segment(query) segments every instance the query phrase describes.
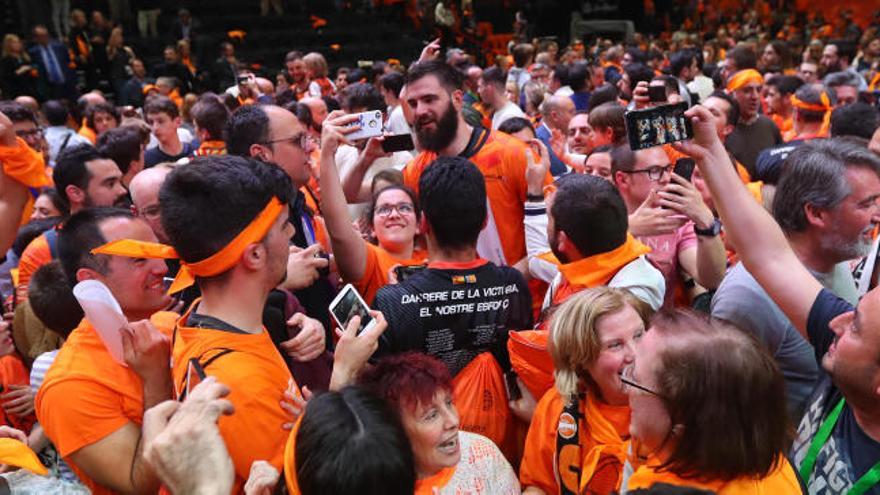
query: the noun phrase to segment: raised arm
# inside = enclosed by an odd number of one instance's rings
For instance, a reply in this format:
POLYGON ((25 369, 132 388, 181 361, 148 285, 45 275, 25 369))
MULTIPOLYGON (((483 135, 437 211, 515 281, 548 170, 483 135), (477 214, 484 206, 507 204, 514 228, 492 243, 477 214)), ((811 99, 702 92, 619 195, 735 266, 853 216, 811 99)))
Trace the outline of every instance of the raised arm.
POLYGON ((703 177, 710 190, 727 235, 745 266, 801 333, 806 336, 806 325, 811 307, 822 287, 803 265, 792 250, 782 231, 770 214, 753 199, 739 179, 734 168, 729 166, 729 158, 717 135, 711 112, 700 106, 695 106, 686 113, 692 122, 695 136, 692 141, 683 143, 677 148, 695 159, 703 177))
POLYGON ((355 131, 357 127, 344 127, 344 125, 357 120, 357 115, 345 115, 341 112, 334 111, 327 118, 322 127, 322 148, 320 170, 321 204, 324 219, 339 273, 344 280, 357 281, 363 277, 367 261, 367 249, 364 241, 355 231, 350 222, 345 195, 340 181, 335 159, 335 153, 340 143, 345 141, 345 134, 355 131))

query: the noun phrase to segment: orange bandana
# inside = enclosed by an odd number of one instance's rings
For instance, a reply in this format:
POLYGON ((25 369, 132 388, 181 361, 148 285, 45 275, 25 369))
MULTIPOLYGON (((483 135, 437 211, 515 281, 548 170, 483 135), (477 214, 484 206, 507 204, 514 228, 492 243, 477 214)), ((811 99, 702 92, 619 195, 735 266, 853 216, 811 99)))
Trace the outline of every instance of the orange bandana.
POLYGON ((553 298, 553 304, 558 303, 581 289, 594 287, 607 284, 622 267, 643 255, 649 253, 651 249, 634 238, 631 234, 627 233, 627 238, 625 243, 612 251, 596 254, 571 263, 561 264, 551 252, 538 256, 546 261, 557 264, 560 272, 563 277, 563 281, 553 298))
POLYGON ((0 146, 0 166, 8 177, 28 187, 39 188, 53 185, 47 173, 42 155, 28 146, 22 138, 16 136, 16 146, 0 146))
POLYGON ((794 107, 803 110, 813 112, 827 112, 832 110, 832 106, 828 97, 825 91, 822 90, 820 100, 822 104, 808 103, 799 99, 794 95, 791 96, 791 102, 794 107))
POLYGON ((298 485, 296 474, 296 457, 295 452, 296 448, 296 439, 301 423, 302 415, 300 415, 291 431, 288 441, 285 447, 283 468, 284 476, 289 495, 301 495, 298 485))
POLYGON ((754 83, 763 84, 764 82, 762 75, 757 71, 753 69, 747 69, 735 73, 729 80, 726 87, 727 92, 730 93, 739 89, 748 84, 754 83))
MULTIPOLYGON (((273 197, 262 211, 257 215, 253 221, 223 248, 206 259, 196 262, 188 263, 181 260, 181 267, 168 292, 170 294, 178 292, 194 284, 196 277, 209 277, 221 274, 237 264, 247 246, 258 242, 265 237, 268 231, 285 206, 278 199, 273 197)), ((140 258, 178 259, 179 257, 173 247, 160 244, 127 239, 120 239, 100 246, 92 250, 92 254, 101 254, 140 258)))

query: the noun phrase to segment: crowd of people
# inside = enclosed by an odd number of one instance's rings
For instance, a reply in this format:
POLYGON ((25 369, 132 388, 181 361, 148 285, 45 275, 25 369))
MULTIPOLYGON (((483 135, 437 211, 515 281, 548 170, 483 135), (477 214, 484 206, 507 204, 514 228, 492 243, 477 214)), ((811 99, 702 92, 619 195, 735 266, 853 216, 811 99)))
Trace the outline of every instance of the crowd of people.
POLYGON ((186 61, 186 43, 167 48, 154 80, 122 40, 122 29, 107 24, 107 66, 99 64, 79 12, 66 47, 37 25, 30 50, 13 34, 4 39, 0 109, 0 290, 4 299, 0 344, 0 482, 27 493, 469 494, 694 493, 745 494, 880 494, 880 84, 880 15, 860 26, 845 10, 837 20, 756 9, 728 17, 705 14, 699 27, 624 40, 515 40, 493 60, 433 41, 408 65, 394 59, 331 72, 323 54, 290 51, 274 80, 241 65, 225 41, 215 77, 199 77, 186 61), (628 141, 627 113, 684 102, 691 135, 685 140, 644 148, 628 141), (369 308, 348 300, 343 322, 328 309, 350 284, 369 308), (358 140, 365 113, 382 115, 384 131, 358 140))

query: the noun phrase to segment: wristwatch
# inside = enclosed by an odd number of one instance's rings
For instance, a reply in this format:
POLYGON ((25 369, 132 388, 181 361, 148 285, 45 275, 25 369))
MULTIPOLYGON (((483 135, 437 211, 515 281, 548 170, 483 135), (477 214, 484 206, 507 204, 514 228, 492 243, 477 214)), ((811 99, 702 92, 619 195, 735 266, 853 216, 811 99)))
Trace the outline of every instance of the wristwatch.
POLYGON ((715 237, 719 235, 721 231, 721 223, 719 219, 715 218, 711 226, 706 229, 702 229, 698 228, 695 223, 693 230, 697 236, 711 237, 715 237))

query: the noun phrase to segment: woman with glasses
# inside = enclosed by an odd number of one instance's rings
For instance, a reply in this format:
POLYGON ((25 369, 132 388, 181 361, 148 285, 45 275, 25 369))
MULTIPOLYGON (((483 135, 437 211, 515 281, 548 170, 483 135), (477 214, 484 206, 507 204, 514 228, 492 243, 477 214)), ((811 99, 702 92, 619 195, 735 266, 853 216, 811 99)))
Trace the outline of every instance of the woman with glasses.
POLYGON ((620 375, 635 359, 637 345, 644 335, 650 315, 650 307, 625 290, 598 287, 579 292, 560 305, 551 318, 549 349, 555 366, 555 389, 549 390, 537 404, 527 438, 520 473, 520 480, 526 494, 608 494, 619 490, 630 426, 629 396, 620 375))
POLYGON ((397 272, 403 274, 410 266, 423 266, 428 253, 416 246, 416 237, 420 232, 421 215, 415 193, 404 185, 391 185, 378 190, 372 195, 367 214, 377 245, 371 244, 364 240, 352 224, 334 156, 337 148, 343 136, 335 130, 342 128, 330 125, 329 118, 325 123, 322 136, 320 181, 321 195, 321 209, 339 273, 342 278, 356 287, 367 303, 371 305, 377 290, 397 278, 394 267, 405 267, 397 272))
POLYGON ((685 311, 678 310, 657 315, 636 350, 634 365, 627 369, 622 380, 629 388, 631 419, 632 450, 629 462, 634 470, 625 483, 621 493, 662 483, 704 489, 723 495, 769 494, 782 495, 803 493, 792 467, 783 454, 791 439, 786 410, 784 379, 773 359, 756 341, 734 327, 685 311))

